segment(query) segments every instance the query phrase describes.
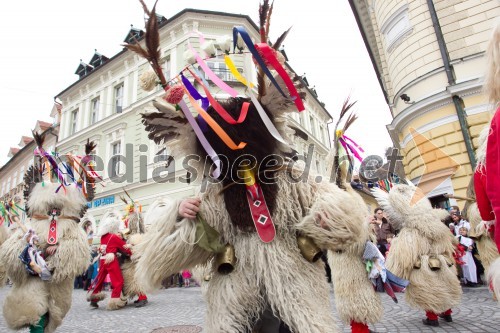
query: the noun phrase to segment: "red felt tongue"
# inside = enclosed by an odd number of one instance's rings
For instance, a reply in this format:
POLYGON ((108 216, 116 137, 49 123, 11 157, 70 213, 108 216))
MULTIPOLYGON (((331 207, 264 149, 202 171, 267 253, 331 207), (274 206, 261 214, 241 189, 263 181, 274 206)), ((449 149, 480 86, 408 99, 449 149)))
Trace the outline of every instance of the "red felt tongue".
POLYGON ((254 224, 256 228, 258 234, 261 240, 266 243, 271 242, 274 238, 276 233, 274 224, 273 224, 270 213, 264 198, 262 190, 256 183, 250 187, 253 187, 251 192, 249 188, 246 193, 249 206, 254 224), (255 196, 255 192, 257 192, 257 196, 255 196))
POLYGON ((57 242, 57 223, 55 219, 52 219, 50 223, 48 236, 47 239, 47 243, 50 245, 55 245, 57 242))

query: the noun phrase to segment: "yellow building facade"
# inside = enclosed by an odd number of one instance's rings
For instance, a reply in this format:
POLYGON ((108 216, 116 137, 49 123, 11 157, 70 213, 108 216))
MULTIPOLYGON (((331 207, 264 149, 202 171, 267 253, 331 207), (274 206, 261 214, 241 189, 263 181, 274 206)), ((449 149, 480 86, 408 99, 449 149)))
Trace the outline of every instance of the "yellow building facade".
POLYGON ((350 0, 351 5, 393 118, 387 129, 396 148, 400 149, 407 178, 424 189, 434 206, 446 207, 457 203, 462 208, 465 194, 475 163, 475 152, 478 134, 489 123, 494 107, 488 103, 482 87, 485 71, 485 52, 493 29, 500 16, 500 2, 496 0, 410 0, 406 1, 384 0, 350 0), (444 194, 454 195, 458 200, 448 200, 444 194))

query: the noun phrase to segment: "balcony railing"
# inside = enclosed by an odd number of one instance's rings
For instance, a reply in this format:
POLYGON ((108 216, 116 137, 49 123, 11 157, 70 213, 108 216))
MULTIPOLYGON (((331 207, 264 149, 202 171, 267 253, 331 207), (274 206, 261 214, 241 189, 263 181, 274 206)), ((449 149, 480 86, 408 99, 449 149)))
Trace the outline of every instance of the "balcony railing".
MULTIPOLYGON (((226 69, 211 68, 213 69, 211 70, 222 80, 228 82, 238 82, 238 81, 233 75, 230 70, 226 69)), ((205 73, 205 78, 206 80, 210 80, 209 76, 206 74, 205 73)))

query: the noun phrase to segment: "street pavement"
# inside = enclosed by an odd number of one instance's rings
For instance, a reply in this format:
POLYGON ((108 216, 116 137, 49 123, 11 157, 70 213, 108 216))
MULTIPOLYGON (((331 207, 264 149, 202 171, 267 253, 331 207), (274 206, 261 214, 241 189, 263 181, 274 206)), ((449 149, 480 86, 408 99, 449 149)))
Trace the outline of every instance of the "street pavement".
MULTIPOLYGON (((106 300, 102 302, 100 309, 91 309, 85 299, 86 293, 80 289, 74 291, 72 307, 62 324, 56 332, 61 333, 110 333, 114 332, 163 333, 192 333, 203 332, 205 305, 199 287, 181 288, 176 287, 160 290, 154 294, 149 294, 149 304, 141 308, 135 308, 132 303, 122 309, 115 311, 105 311, 106 300)), ((486 287, 464 288, 462 301, 459 307, 453 309, 453 323, 447 323, 441 320, 439 328, 432 328, 422 325, 423 312, 407 306, 403 294, 398 294, 399 304, 394 303, 386 294, 380 294, 385 310, 382 322, 370 327, 377 332, 391 333, 402 332, 406 333, 423 332, 452 332, 467 333, 500 332, 500 305, 493 301, 491 295, 486 287)), ((0 332, 5 333, 15 332, 7 328, 4 319, 0 315, 0 332)), ((0 301, 2 305, 5 297, 10 288, 6 286, 0 290, 0 301)), ((350 328, 336 319, 341 332, 350 332, 350 328)), ((331 292, 332 308, 335 313, 333 292, 331 292)), ((19 332, 29 332, 25 329, 19 332)))

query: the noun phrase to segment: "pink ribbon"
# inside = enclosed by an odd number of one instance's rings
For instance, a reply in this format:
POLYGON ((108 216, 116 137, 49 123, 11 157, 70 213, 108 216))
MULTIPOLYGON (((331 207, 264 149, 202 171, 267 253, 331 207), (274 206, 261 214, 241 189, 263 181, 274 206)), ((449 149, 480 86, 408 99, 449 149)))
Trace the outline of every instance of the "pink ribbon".
POLYGON ((217 154, 204 135, 201 129, 198 125, 185 101, 183 99, 178 103, 185 116, 188 121, 193 129, 201 144, 214 163, 216 167, 212 174, 214 178, 218 178, 221 173, 221 162, 217 154))
POLYGON ((193 47, 189 44, 188 47, 194 55, 197 62, 201 67, 205 73, 215 84, 226 92, 233 97, 236 97, 239 93, 234 89, 221 80, 208 66, 204 61, 199 55, 193 47))
POLYGON ((339 141, 342 145, 346 151, 346 152, 350 151, 354 156, 357 159, 361 162, 362 162, 362 159, 358 152, 350 145, 342 138, 344 137, 340 137, 339 140, 339 141))
POLYGON ((343 138, 352 143, 359 151, 363 153, 364 151, 362 147, 360 146, 353 140, 347 136, 345 135, 343 135, 343 138))

